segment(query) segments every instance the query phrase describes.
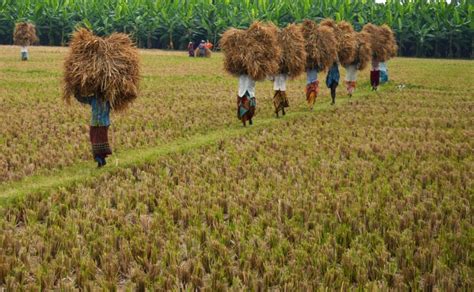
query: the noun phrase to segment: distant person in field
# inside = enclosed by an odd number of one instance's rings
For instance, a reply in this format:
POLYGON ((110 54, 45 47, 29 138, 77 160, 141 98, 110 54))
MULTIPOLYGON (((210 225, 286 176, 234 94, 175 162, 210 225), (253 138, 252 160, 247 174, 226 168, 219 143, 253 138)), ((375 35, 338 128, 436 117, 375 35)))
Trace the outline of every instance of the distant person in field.
POLYGON ((332 100, 331 104, 333 105, 335 104, 336 94, 336 89, 339 83, 340 76, 337 62, 334 62, 330 69, 329 69, 326 80, 326 84, 329 89, 330 87, 331 92, 331 96, 332 100))
POLYGON ((188 48, 187 46, 189 57, 194 57, 194 45, 192 41, 188 43, 188 48))
POLYGON ((388 72, 387 63, 385 62, 380 62, 379 66, 380 74, 380 83, 383 84, 387 82, 388 82, 388 72))
POLYGON ((26 46, 22 46, 21 49, 21 60, 23 61, 27 61, 29 58, 28 47, 26 46))
POLYGON ((213 46, 213 45, 208 39, 205 44, 205 47, 210 50, 212 50, 213 46))
POLYGON ((372 91, 376 91, 378 88, 380 81, 380 67, 379 69, 380 64, 378 61, 374 60, 372 60, 372 68, 370 74, 370 78, 372 89, 372 91))
POLYGON ((242 121, 243 125, 246 126, 246 121, 248 121, 251 126, 253 123, 252 119, 255 113, 256 106, 255 89, 255 82, 249 75, 245 75, 240 75, 239 80, 239 87, 237 101, 237 115, 238 119, 242 121))
POLYGON ((98 164, 98 167, 102 167, 106 165, 106 157, 112 153, 108 140, 108 129, 110 125, 110 111, 111 107, 109 101, 107 101, 98 94, 88 97, 84 97, 76 94, 76 99, 82 103, 87 104, 91 106, 92 114, 90 128, 90 141, 92 145, 92 151, 94 159, 98 164))
POLYGON ((205 57, 206 55, 206 44, 204 40, 201 40, 201 41, 198 47, 199 51, 198 52, 198 57, 205 57))

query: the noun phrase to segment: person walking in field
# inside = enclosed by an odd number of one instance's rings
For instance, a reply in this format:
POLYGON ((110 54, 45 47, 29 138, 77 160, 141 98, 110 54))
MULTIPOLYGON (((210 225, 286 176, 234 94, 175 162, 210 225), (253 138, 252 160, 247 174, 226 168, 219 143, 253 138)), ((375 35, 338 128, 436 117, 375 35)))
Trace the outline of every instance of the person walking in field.
POLYGON ((387 63, 385 62, 380 62, 379 66, 380 74, 380 83, 383 84, 387 82, 388 82, 388 72, 387 63))
POLYGON ((370 73, 370 82, 371 80, 372 91, 376 91, 380 82, 380 75, 379 62, 375 60, 372 60, 372 69, 370 73))
POLYGON ((357 75, 357 67, 355 64, 351 64, 345 67, 346 71, 345 81, 346 85, 347 92, 350 98, 351 97, 352 97, 356 87, 357 75))
POLYGON ((306 94, 306 98, 308 105, 310 108, 312 110, 319 92, 319 89, 318 72, 316 68, 307 70, 307 74, 306 91, 305 89, 306 94))
POLYGON ((107 101, 98 94, 88 97, 83 97, 76 93, 75 97, 81 103, 90 105, 92 114, 90 126, 90 140, 94 159, 98 164, 99 168, 106 165, 106 157, 112 153, 108 140, 108 129, 110 125, 110 113, 111 107, 109 101, 107 101))
POLYGON ((274 103, 275 113, 278 118, 279 116, 279 112, 281 111, 283 116, 284 114, 285 116, 285 108, 289 107, 289 103, 288 98, 286 94, 286 82, 288 78, 288 74, 282 73, 280 73, 270 78, 274 83, 273 90, 274 88, 273 105, 274 103))
POLYGON ((329 70, 327 75, 326 82, 327 87, 330 88, 331 92, 331 96, 332 100, 331 104, 334 105, 335 103, 336 93, 336 89, 339 83, 340 76, 337 62, 334 62, 334 63, 329 70))
POLYGON ((248 75, 244 74, 239 76, 239 84, 237 100, 237 115, 238 119, 242 121, 243 125, 246 126, 246 122, 247 120, 251 126, 253 123, 252 119, 255 113, 256 106, 255 87, 256 82, 248 75))

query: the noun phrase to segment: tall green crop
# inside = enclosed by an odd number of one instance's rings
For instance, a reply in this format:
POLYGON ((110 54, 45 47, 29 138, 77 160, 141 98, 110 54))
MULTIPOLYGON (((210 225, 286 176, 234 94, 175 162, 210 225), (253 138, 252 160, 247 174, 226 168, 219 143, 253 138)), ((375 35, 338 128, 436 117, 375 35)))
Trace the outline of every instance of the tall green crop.
POLYGON ((119 0, 0 0, 0 43, 11 44, 14 24, 18 21, 29 20, 36 23, 42 45, 63 45, 67 43, 70 34, 77 25, 86 25, 97 33, 104 35, 115 31, 131 33, 140 47, 155 48, 184 49, 190 40, 210 39, 214 43, 218 42, 220 34, 230 26, 244 28, 254 20, 271 21, 280 26, 293 22, 300 22, 306 18, 318 20, 328 17, 351 22, 357 31, 368 22, 378 24, 387 23, 395 30, 399 44, 401 56, 458 57, 470 58, 473 53, 474 24, 472 20, 474 15, 474 5, 468 0, 453 0, 449 4, 442 0, 387 0, 385 4, 376 3, 375 0, 323 0, 319 1, 307 0, 119 0))

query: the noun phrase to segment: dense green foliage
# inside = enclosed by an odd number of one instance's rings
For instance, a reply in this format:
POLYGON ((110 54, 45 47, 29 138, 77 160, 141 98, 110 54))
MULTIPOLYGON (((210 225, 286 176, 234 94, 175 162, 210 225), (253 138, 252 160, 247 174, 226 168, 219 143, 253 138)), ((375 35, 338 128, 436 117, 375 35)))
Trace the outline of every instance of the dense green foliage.
POLYGON ((255 19, 270 20, 281 26, 291 22, 299 22, 306 18, 316 19, 330 17, 339 20, 347 20, 353 23, 356 29, 368 22, 379 24, 386 23, 395 29, 400 46, 400 54, 411 56, 458 57, 472 57, 474 27, 471 20, 474 13, 474 7, 469 0, 453 0, 449 5, 443 0, 388 0, 386 4, 378 4, 371 0, 328 0, 322 1, 300 0, 296 1, 268 0, 132 0, 0 0, 0 43, 7 44, 12 42, 12 33, 15 21, 30 20, 37 24, 42 45, 62 45, 66 43, 69 35, 77 24, 83 24, 92 28, 95 32, 105 34, 117 31, 132 33, 140 47, 183 49, 189 40, 209 39, 215 43, 223 31, 230 26, 239 27, 246 27, 255 19))

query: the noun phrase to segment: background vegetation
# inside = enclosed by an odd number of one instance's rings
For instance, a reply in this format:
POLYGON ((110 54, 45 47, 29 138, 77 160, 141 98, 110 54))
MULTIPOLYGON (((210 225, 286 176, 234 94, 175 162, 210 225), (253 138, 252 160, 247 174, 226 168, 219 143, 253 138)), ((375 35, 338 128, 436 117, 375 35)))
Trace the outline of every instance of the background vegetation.
POLYGON ((0 44, 12 44, 12 33, 15 22, 23 20, 29 20, 37 24, 42 45, 65 45, 71 32, 77 24, 87 25, 99 34, 107 34, 116 31, 125 32, 133 34, 139 46, 145 48, 159 48, 184 49, 189 40, 209 39, 216 44, 221 33, 230 26, 239 27, 247 27, 254 19, 269 20, 281 26, 294 22, 300 22, 306 18, 317 19, 329 17, 339 20, 349 20, 358 31, 367 21, 377 24, 387 23, 395 30, 400 47, 400 55, 407 56, 471 58, 473 51, 474 26, 472 21, 474 13, 474 5, 468 0, 452 0, 450 5, 443 0, 406 0, 396 1, 388 0, 386 4, 378 4, 373 0, 325 0, 321 1, 303 0, 277 0, 183 0, 179 1, 165 0, 0 0, 0 44))

